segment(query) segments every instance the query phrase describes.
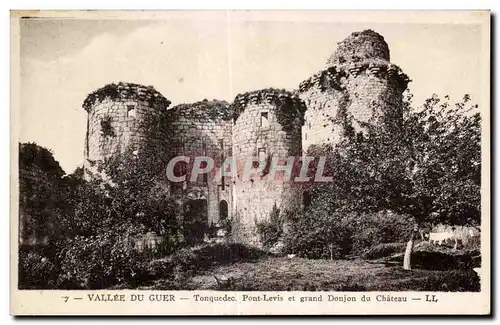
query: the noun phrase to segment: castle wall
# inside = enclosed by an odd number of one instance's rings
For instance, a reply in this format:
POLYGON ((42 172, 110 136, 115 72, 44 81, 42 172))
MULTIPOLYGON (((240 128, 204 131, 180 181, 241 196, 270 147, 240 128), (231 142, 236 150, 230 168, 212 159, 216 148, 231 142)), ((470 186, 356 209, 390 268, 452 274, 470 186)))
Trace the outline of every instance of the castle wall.
POLYGON ((220 214, 219 207, 222 200, 226 201, 229 207, 232 207, 231 180, 226 177, 223 184, 215 179, 216 171, 226 157, 230 157, 232 153, 232 141, 231 137, 232 129, 231 117, 228 111, 229 103, 216 101, 203 101, 192 104, 179 105, 173 108, 169 112, 171 116, 172 137, 171 142, 173 154, 188 156, 191 160, 186 171, 190 171, 195 158, 199 156, 207 156, 213 159, 215 168, 206 178, 200 174, 195 182, 189 182, 190 175, 186 175, 187 181, 173 187, 177 189, 176 194, 180 196, 182 200, 195 199, 207 200, 207 221, 211 224, 218 224, 220 214))
POLYGON ((254 92, 235 99, 235 103, 242 100, 242 112, 237 117, 233 126, 233 153, 238 165, 238 180, 233 189, 234 202, 233 211, 233 236, 239 241, 256 245, 260 244, 256 229, 256 224, 268 219, 275 205, 282 211, 295 208, 297 204, 292 182, 280 180, 270 181, 266 179, 265 173, 251 177, 249 181, 242 181, 244 165, 247 157, 261 157, 264 164, 273 158, 279 159, 283 165, 289 156, 299 156, 301 151, 301 129, 303 118, 303 112, 297 111, 293 104, 281 105, 276 103, 276 98, 282 96, 289 99, 291 96, 272 91, 265 91, 259 92, 254 92), (283 112, 290 112, 289 119, 285 127, 280 121, 278 115, 283 112), (262 122, 262 113, 266 114, 267 123, 262 122))
POLYGON ((127 99, 120 99, 116 100, 106 100, 96 105, 89 114, 88 159, 95 161, 102 160, 110 157, 114 154, 121 153, 129 146, 137 145, 143 140, 145 140, 145 135, 143 122, 146 115, 150 114, 150 108, 143 102, 131 101, 127 99), (133 117, 127 117, 128 107, 134 106, 138 114, 133 117), (103 127, 106 120, 109 121, 109 130, 104 130, 103 127))

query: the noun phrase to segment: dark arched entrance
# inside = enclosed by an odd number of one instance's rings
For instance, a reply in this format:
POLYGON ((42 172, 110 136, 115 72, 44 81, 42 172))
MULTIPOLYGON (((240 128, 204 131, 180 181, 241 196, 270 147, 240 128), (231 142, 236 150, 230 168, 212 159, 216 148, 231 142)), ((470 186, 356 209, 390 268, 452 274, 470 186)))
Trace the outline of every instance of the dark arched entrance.
POLYGON ((219 220, 221 221, 227 219, 228 215, 228 204, 226 200, 221 200, 219 204, 219 220))
POLYGON ((188 199, 183 206, 183 227, 184 237, 186 241, 189 245, 194 245, 203 242, 204 235, 207 231, 208 227, 207 222, 207 201, 204 199, 188 199))
POLYGON ((311 197, 309 192, 304 190, 302 200, 303 200, 302 205, 303 203, 303 208, 308 208, 311 204, 311 197))

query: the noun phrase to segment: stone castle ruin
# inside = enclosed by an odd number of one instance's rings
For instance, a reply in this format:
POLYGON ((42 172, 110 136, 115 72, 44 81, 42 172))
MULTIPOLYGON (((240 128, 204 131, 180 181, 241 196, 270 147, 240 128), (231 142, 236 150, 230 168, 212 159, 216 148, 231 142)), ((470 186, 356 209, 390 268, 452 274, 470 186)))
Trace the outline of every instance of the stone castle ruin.
MULTIPOLYGON (((337 50, 327 61, 325 68, 301 83, 295 91, 263 89, 237 95, 232 103, 214 100, 179 105, 169 108, 170 102, 152 87, 128 83, 111 84, 95 91, 86 98, 83 107, 88 112, 84 167, 87 173, 94 172, 98 162, 131 148, 139 154, 143 146, 153 141, 164 141, 169 145, 165 150, 172 156, 208 156, 214 159, 216 166, 220 166, 226 157, 244 158, 254 156, 262 160, 285 159, 290 156, 300 156, 312 145, 338 142, 342 134, 343 122, 349 120, 356 127, 361 129, 365 123, 376 123, 379 118, 389 114, 402 114, 402 95, 409 81, 400 68, 390 62, 389 47, 382 36, 371 30, 353 33, 339 44, 337 50), (158 132, 149 133, 149 125, 159 116, 166 122, 165 127, 158 132)), ((232 235, 240 241, 253 244, 257 244, 256 223, 269 217, 275 206, 281 210, 293 209, 301 204, 292 182, 234 182, 223 177, 220 181, 213 181, 201 175, 196 181, 170 185, 172 193, 185 205, 196 208, 201 218, 209 225, 218 225, 222 220, 230 218, 234 223, 232 235)))

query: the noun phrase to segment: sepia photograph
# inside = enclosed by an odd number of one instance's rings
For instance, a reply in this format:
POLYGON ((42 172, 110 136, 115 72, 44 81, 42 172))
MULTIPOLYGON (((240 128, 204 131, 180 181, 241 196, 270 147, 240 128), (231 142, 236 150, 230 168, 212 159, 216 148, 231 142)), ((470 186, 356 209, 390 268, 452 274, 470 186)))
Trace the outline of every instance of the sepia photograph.
POLYGON ((463 313, 489 313, 490 257, 490 101, 490 15, 489 11, 447 12, 235 11, 11 11, 12 116, 11 181, 11 300, 18 313, 70 312, 92 313, 93 306, 113 303, 112 313, 126 314, 116 303, 140 305, 129 311, 146 315, 149 303, 171 308, 153 313, 185 314, 189 305, 199 304, 199 314, 304 314, 337 314, 331 306, 345 306, 345 313, 412 312, 430 305, 429 312, 453 312, 454 296, 472 303, 463 313), (18 297, 33 297, 54 297, 33 305, 18 297))

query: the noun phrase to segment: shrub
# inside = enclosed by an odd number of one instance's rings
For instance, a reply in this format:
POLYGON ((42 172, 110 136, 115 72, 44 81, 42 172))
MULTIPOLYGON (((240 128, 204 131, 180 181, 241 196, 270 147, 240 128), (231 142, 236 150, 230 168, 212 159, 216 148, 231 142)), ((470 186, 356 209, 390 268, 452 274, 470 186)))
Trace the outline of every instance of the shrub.
POLYGON ((231 237, 232 233, 232 226, 233 222, 232 218, 228 218, 230 217, 226 218, 225 218, 219 221, 219 225, 220 229, 224 231, 226 237, 231 237))
POLYGON ((268 220, 256 222, 257 232, 260 238, 260 240, 264 248, 269 248, 276 244, 280 238, 283 234, 284 217, 280 216, 280 211, 275 204, 272 210, 268 220))
POLYGON ((454 270, 459 269, 466 270, 470 270, 475 267, 479 267, 481 255, 479 250, 456 250, 446 247, 434 245, 427 242, 419 242, 414 248, 412 255, 412 262, 419 268, 435 270, 454 270))
POLYGON ((363 214, 335 211, 316 203, 305 211, 287 215, 285 238, 286 252, 297 254, 302 257, 313 258, 329 258, 334 259, 343 258, 349 255, 362 255, 376 245, 388 243, 406 242, 410 236, 414 223, 411 218, 389 212, 383 212, 368 214, 363 214))
POLYGON ((380 211, 382 212, 367 214, 355 214, 347 215, 345 223, 350 227, 352 239, 352 254, 360 255, 366 252, 375 246, 382 244, 390 243, 407 242, 411 235, 413 228, 414 222, 412 218, 387 211, 380 211))
POLYGON ((199 264, 201 264, 199 259, 193 251, 189 248, 182 248, 172 255, 172 270, 180 271, 181 270, 187 272, 197 269, 199 264))
POLYGON ((144 269, 145 273, 153 279, 156 278, 168 278, 172 276, 173 272, 174 265, 171 258, 163 258, 161 259, 153 260, 144 264, 144 269))
POLYGON ((172 260, 175 266, 180 265, 186 270, 196 272, 209 269, 214 266, 227 264, 242 261, 255 260, 265 255, 265 253, 259 249, 236 243, 218 243, 216 244, 204 245, 191 249, 188 248, 180 250, 174 255, 172 260))
POLYGON ((265 255, 265 251, 239 243, 220 243, 216 244, 202 246, 193 250, 196 259, 205 259, 205 265, 207 260, 211 262, 213 266, 216 264, 218 265, 232 263, 238 261, 246 261, 259 259, 265 255))
POLYGON ((479 235, 475 235, 477 236, 472 236, 463 244, 463 248, 467 249, 476 250, 480 250, 481 246, 481 236, 479 235))
POLYGON ((60 251, 61 265, 61 274, 59 278, 59 285, 63 287, 74 287, 90 289, 106 288, 112 285, 121 284, 125 284, 135 286, 142 268, 143 256, 133 249, 128 241, 126 236, 113 236, 109 234, 102 234, 88 237, 78 236, 67 241, 67 248, 60 251))
POLYGON ((319 209, 313 209, 300 213, 291 213, 287 215, 286 230, 284 236, 285 252, 296 254, 301 257, 316 259, 323 258, 330 258, 335 259, 342 258, 350 252, 351 248, 350 235, 351 233, 348 225, 344 224, 345 218, 339 213, 331 213, 325 210, 319 209))
POLYGON ((405 243, 382 243, 372 247, 362 254, 362 258, 367 260, 376 259, 384 257, 388 257, 396 253, 402 253, 405 251, 406 245, 405 243))
POLYGON ((57 266, 52 261, 40 254, 36 252, 24 250, 19 250, 19 273, 18 285, 19 289, 53 289, 55 286, 59 271, 57 266))

